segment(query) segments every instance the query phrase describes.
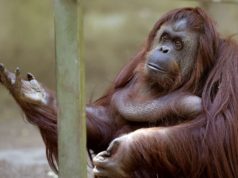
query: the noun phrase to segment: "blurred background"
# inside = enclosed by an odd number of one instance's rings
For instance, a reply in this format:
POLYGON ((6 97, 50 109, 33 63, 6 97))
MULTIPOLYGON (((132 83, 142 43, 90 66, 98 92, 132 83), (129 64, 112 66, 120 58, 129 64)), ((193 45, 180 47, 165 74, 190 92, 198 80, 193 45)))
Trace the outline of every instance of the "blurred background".
MULTIPOLYGON (((108 0, 95 0, 86 2, 85 28, 85 48, 86 70, 86 83, 87 99, 92 100, 103 94, 103 92, 110 84, 116 74, 120 69, 140 48, 153 25, 160 17, 163 14, 169 10, 180 7, 193 6, 201 6, 207 9, 210 14, 215 18, 219 31, 225 36, 236 35, 238 31, 238 4, 230 2, 222 3, 204 3, 196 1, 168 0, 164 1, 160 0, 132 0, 128 1, 108 0)), ((27 72, 32 72, 36 77, 40 81, 53 90, 55 90, 55 72, 54 27, 53 0, 0 0, 0 63, 4 63, 8 69, 13 70, 18 66, 20 67, 23 75, 27 72)), ((24 121, 24 115, 8 93, 1 85, 0 87, 0 178, 42 178, 53 177, 47 164, 44 152, 44 147, 37 129, 24 121)))

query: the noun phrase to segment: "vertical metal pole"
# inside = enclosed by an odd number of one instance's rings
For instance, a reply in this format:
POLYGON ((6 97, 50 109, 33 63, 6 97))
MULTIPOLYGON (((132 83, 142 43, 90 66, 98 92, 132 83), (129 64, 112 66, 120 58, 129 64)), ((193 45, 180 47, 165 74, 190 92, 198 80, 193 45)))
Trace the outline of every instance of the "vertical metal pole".
POLYGON ((86 129, 85 112, 85 92, 84 85, 85 81, 84 62, 82 57, 83 31, 83 7, 82 0, 54 0, 55 18, 56 51, 56 57, 57 89, 57 94, 59 106, 58 119, 59 147, 59 178, 86 178, 87 175, 86 129))

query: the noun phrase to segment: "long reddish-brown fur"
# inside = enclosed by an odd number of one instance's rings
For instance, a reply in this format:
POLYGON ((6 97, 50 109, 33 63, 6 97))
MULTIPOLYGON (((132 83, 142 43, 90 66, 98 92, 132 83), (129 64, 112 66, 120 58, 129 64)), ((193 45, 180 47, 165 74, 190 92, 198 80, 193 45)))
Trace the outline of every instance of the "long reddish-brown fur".
POLYGON ((220 40, 218 45, 216 59, 214 66, 207 79, 202 94, 204 112, 195 119, 178 125, 164 128, 151 128, 139 131, 150 133, 145 135, 135 133, 134 140, 130 143, 131 153, 128 153, 130 161, 126 168, 127 172, 132 172, 131 177, 190 177, 194 178, 198 177, 221 178, 228 177, 230 178, 238 176, 238 141, 237 137, 238 131, 238 93, 237 95, 238 87, 236 74, 238 71, 238 55, 237 51, 238 47, 235 43, 229 40, 220 40), (135 166, 138 169, 134 170, 135 166))
MULTIPOLYGON (((230 39, 222 39, 215 29, 213 21, 208 16, 202 8, 184 8, 171 11, 162 17, 155 25, 149 35, 143 48, 120 72, 115 79, 112 85, 104 96, 87 106, 87 139, 88 148, 94 150, 96 153, 105 149, 112 140, 121 134, 131 132, 139 128, 146 128, 146 129, 135 131, 134 135, 135 139, 129 144, 131 154, 127 154, 131 161, 124 163, 127 171, 131 173, 131 177, 162 177, 166 178, 173 177, 206 177, 213 178, 238 177, 238 86, 238 45, 230 39), (165 22, 174 22, 185 17, 188 22, 188 27, 199 34, 199 44, 197 56, 191 76, 185 79, 182 86, 178 86, 178 90, 190 91, 193 95, 202 96, 203 112, 194 119, 185 121, 169 126, 163 128, 159 127, 147 128, 151 125, 147 123, 135 123, 127 121, 122 118, 114 112, 110 105, 111 98, 114 93, 127 85, 138 74, 135 70, 138 65, 145 62, 145 57, 151 46, 156 33, 165 22), (149 134, 141 134, 146 131, 149 134)), ((26 104, 18 101, 30 122, 38 126, 46 145, 47 157, 52 168, 57 170, 57 116, 56 107, 51 104, 47 106, 30 104, 26 104)), ((159 126, 163 126, 162 121, 159 126)))

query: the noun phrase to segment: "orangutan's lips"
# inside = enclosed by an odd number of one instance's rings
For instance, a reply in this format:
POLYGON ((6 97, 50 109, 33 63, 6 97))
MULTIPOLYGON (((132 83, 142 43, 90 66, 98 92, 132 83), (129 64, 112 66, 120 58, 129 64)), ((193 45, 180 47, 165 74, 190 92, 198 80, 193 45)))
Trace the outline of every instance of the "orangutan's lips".
POLYGON ((164 69, 157 65, 152 63, 148 63, 147 66, 150 70, 157 71, 157 72, 166 73, 166 71, 164 69))

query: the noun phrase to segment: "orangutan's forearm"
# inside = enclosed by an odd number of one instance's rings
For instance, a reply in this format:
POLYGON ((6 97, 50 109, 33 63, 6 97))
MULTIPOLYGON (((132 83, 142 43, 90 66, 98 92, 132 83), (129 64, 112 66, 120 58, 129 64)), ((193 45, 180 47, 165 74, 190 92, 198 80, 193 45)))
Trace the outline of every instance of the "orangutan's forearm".
POLYGON ((186 117, 190 117, 196 115, 201 112, 201 101, 200 97, 188 94, 178 94, 174 93, 170 94, 160 97, 157 99, 150 100, 139 103, 134 101, 126 96, 126 95, 122 93, 119 93, 114 95, 114 103, 113 103, 120 114, 126 119, 132 121, 140 122, 147 121, 156 121, 161 119, 169 115, 173 114, 179 116, 186 117))

